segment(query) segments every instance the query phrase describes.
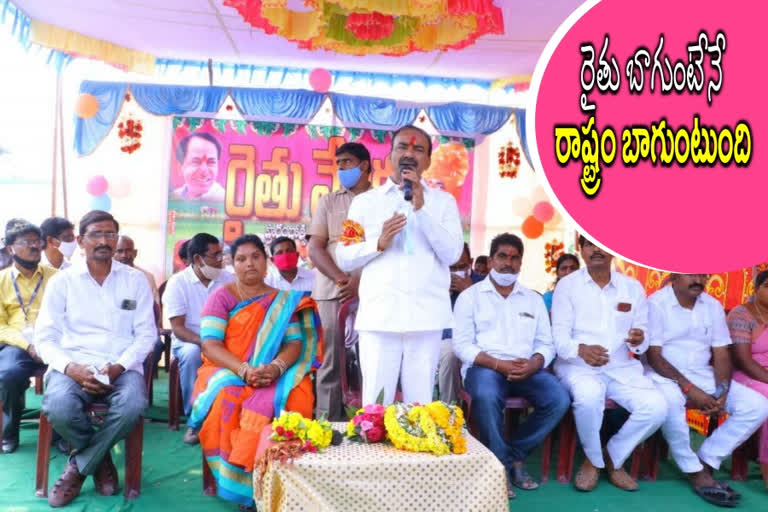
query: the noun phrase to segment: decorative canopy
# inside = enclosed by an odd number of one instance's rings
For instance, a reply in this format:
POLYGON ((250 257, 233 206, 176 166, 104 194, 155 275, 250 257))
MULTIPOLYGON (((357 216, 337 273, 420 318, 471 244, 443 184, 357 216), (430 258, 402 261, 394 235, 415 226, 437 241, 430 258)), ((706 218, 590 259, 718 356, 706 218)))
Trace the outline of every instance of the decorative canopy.
POLYGON ((399 56, 418 51, 427 52, 438 50, 461 49, 471 45, 483 34, 502 34, 504 30, 502 11, 488 0, 304 0, 304 10, 290 10, 289 0, 224 0, 224 5, 235 8, 246 22, 268 34, 276 34, 297 43, 299 48, 311 50, 320 49, 355 55, 377 54, 391 56, 399 56))

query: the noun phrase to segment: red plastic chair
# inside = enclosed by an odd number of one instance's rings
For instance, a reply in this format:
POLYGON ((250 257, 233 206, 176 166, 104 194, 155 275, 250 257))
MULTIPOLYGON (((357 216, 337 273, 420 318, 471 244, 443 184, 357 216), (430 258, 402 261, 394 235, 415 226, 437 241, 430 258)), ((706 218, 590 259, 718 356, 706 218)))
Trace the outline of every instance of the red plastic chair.
MULTIPOLYGON (((125 440, 125 462, 124 493, 125 499, 133 499, 139 496, 140 492, 143 439, 143 428, 144 420, 141 416, 135 427, 125 440)), ((50 451, 53 428, 41 410, 39 422, 39 434, 38 439, 35 484, 35 496, 40 497, 47 497, 48 491, 50 451)), ((93 416, 98 416, 107 412, 108 408, 107 404, 103 402, 96 402, 85 408, 85 412, 93 416)), ((144 362, 144 373, 147 392, 150 390, 152 378, 152 353, 144 362)))
MULTIPOLYGON (((505 401, 505 424, 508 436, 511 435, 514 426, 518 424, 521 416, 527 415, 528 410, 531 406, 525 398, 519 397, 508 397, 505 401)), ((551 459, 552 433, 550 432, 546 437, 542 445, 541 480, 542 485, 548 481, 551 459)), ((471 412, 471 395, 464 389, 462 384, 458 391, 458 396, 461 403, 465 418, 466 423, 473 436, 476 436, 476 431, 471 412)))
MULTIPOLYGON (((571 479, 574 465, 576 447, 576 443, 578 436, 576 429, 573 413, 571 408, 566 414, 560 424, 560 442, 557 469, 556 472, 558 482, 563 483, 569 483, 571 479)), ((644 443, 634 449, 631 462, 630 473, 631 477, 636 480, 640 471, 641 460, 644 452, 644 443)), ((606 398, 605 405, 605 410, 615 409, 620 407, 612 400, 606 398)))

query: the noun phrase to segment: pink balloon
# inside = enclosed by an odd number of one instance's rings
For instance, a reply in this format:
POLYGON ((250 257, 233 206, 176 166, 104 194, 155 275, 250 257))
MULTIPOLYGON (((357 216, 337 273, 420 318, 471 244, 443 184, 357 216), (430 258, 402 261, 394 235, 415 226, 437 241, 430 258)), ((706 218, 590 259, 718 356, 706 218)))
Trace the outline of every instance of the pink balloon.
POLYGON ((534 207, 533 211, 533 215, 536 219, 542 223, 545 223, 551 220, 554 215, 555 211, 551 204, 547 201, 539 201, 534 207))
POLYGON ((89 194, 95 196, 100 196, 106 193, 108 189, 108 183, 105 177, 101 175, 97 175, 88 180, 86 189, 89 194))
POLYGON ((325 93, 330 89, 332 78, 330 72, 323 68, 317 68, 312 70, 309 76, 309 81, 313 90, 320 93, 325 93))

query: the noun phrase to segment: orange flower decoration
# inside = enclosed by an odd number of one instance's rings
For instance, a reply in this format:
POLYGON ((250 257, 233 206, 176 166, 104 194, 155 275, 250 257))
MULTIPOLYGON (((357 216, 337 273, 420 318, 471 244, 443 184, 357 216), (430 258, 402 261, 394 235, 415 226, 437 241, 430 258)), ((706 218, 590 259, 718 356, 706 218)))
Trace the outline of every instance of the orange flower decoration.
POLYGON ((342 234, 339 238, 339 242, 346 246, 364 241, 365 238, 364 229, 359 223, 349 219, 344 221, 342 228, 342 234))
POLYGON ((545 252, 546 272, 551 273, 556 273, 556 268, 557 260, 564 252, 564 244, 556 239, 553 240, 545 244, 545 252))

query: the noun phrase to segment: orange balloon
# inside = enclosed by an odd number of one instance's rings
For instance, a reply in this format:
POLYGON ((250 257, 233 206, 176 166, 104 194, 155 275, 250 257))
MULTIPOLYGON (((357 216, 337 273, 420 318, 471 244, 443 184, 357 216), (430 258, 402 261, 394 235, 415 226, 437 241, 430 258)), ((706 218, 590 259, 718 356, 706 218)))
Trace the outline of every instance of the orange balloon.
POLYGON ((88 93, 82 93, 78 98, 75 108, 75 112, 77 116, 84 119, 88 119, 96 115, 99 110, 99 104, 96 97, 88 93))
POLYGON ((532 215, 525 219, 522 225, 522 232, 527 238, 531 239, 535 239, 541 236, 544 230, 544 225, 532 215))

